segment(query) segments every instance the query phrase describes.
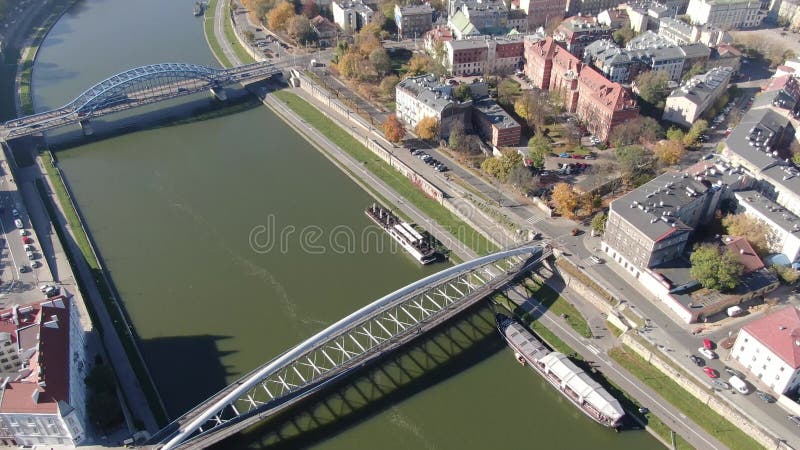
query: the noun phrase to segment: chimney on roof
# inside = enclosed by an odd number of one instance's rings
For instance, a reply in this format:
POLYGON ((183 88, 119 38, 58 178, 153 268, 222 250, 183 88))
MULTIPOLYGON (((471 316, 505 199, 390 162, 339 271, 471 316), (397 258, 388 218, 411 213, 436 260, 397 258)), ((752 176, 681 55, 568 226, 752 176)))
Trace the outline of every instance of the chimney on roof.
POLYGON ((34 403, 38 403, 39 391, 38 389, 35 389, 32 394, 31 396, 34 403))
POLYGON ((745 250, 744 249, 740 249, 740 254, 743 255, 745 254, 745 250))
POLYGON ((47 328, 58 329, 59 327, 58 322, 58 318, 55 314, 50 317, 50 321, 49 321, 43 324, 47 328))

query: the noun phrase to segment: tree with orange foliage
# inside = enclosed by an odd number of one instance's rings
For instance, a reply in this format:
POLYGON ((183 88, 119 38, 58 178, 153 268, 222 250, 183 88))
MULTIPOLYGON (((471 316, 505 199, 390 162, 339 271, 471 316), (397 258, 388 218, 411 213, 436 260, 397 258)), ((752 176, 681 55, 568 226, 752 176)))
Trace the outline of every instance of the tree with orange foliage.
POLYGON ((285 31, 290 19, 292 19, 295 15, 295 10, 293 4, 288 2, 284 1, 270 11, 268 15, 268 27, 274 31, 285 31))
POLYGON ((403 137, 405 133, 405 129, 403 125, 399 120, 395 114, 390 114, 387 118, 383 125, 383 130, 386 137, 390 142, 395 143, 400 142, 403 137))
POLYGON ((578 206, 580 198, 578 194, 571 185, 562 182, 555 185, 552 192, 551 199, 557 212, 561 215, 567 218, 573 218, 575 215, 575 210, 578 206))
POLYGON ((439 131, 437 118, 433 117, 425 117, 419 121, 415 128, 415 132, 421 139, 428 140, 432 140, 437 137, 439 131))
POLYGON ((661 163, 667 166, 675 165, 680 162, 686 153, 682 140, 662 140, 656 144, 653 150, 655 155, 661 163))

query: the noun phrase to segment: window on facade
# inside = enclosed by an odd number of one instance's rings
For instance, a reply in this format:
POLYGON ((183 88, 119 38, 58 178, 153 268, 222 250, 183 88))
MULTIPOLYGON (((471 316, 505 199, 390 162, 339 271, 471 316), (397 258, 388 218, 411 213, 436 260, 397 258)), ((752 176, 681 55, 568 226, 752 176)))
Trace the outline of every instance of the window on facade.
POLYGON ((781 367, 780 366, 779 371, 783 372, 785 368, 786 367, 781 367))

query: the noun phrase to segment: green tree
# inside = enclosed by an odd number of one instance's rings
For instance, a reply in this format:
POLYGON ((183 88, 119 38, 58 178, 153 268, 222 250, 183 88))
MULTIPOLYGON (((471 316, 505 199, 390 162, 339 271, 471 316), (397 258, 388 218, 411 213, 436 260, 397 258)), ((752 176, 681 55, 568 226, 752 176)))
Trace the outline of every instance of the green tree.
POLYGON ((453 89, 453 97, 459 101, 463 102, 471 99, 472 94, 470 87, 466 84, 460 84, 453 89))
POLYGON ((497 99, 499 104, 508 107, 514 104, 515 100, 521 95, 521 88, 518 82, 508 79, 504 79, 497 85, 497 99))
POLYGON ((613 33, 612 37, 615 43, 622 47, 626 46, 629 41, 635 36, 635 32, 631 28, 629 24, 627 24, 623 27, 613 33))
POLYGON ((799 166, 800 166, 800 152, 793 154, 792 159, 793 163, 799 166))
POLYGON ((551 153, 552 149, 549 139, 540 134, 537 134, 529 140, 528 145, 529 149, 528 154, 528 158, 530 159, 533 166, 539 169, 543 168, 544 166, 546 156, 551 153))
POLYGON ((627 121, 614 127, 611 131, 609 139, 614 147, 619 147, 637 144, 647 145, 652 144, 663 138, 665 136, 663 129, 656 120, 650 117, 640 116, 632 120, 627 121))
POLYGON ((694 122, 689 130, 684 137, 684 145, 689 146, 693 146, 697 141, 702 134, 707 130, 708 124, 706 120, 700 119, 694 122))
POLYGON ((656 144, 653 151, 657 159, 665 166, 671 166, 677 164, 682 160, 686 153, 685 148, 681 139, 677 140, 663 140, 656 144))
POLYGON ((682 78, 682 82, 688 80, 694 76, 701 74, 705 72, 705 64, 698 62, 691 67, 689 71, 686 72, 682 78))
POLYGON ((502 155, 498 158, 491 157, 486 159, 481 166, 482 170, 488 174, 494 176, 502 181, 506 181, 510 172, 517 167, 522 166, 523 161, 521 155, 516 150, 510 149, 502 150, 502 155))
POLYGON ((502 166, 500 162, 499 158, 493 157, 489 157, 482 162, 481 166, 481 170, 491 176, 496 178, 500 178, 502 174, 502 166))
POLYGON ((102 430, 110 429, 122 423, 124 418, 119 401, 116 395, 116 382, 113 370, 108 364, 97 364, 92 369, 84 380, 88 389, 87 413, 90 421, 102 430))
POLYGON ((698 245, 692 253, 690 257, 691 266, 690 275, 701 283, 703 287, 714 290, 721 291, 728 291, 735 288, 743 271, 743 266, 739 261, 736 254, 715 244, 707 244, 698 245))
POLYGON ((463 124, 456 122, 450 128, 450 133, 448 139, 448 146, 452 149, 457 151, 461 151, 465 143, 466 135, 463 124))
POLYGON ((617 162, 623 179, 628 183, 640 175, 652 171, 652 158, 650 154, 644 147, 636 145, 630 145, 623 147, 617 147, 614 152, 615 158, 617 162))
POLYGON ((598 235, 603 233, 605 229, 606 223, 608 218, 606 213, 601 211, 592 218, 591 225, 592 228, 598 235))
POLYGON ((660 71, 650 71, 644 72, 636 77, 635 82, 638 89, 638 95, 641 99, 651 111, 663 111, 665 104, 665 98, 669 95, 670 91, 668 87, 669 77, 667 73, 659 70, 660 71))
POLYGON ((381 48, 377 48, 369 54, 369 61, 373 66, 377 73, 378 77, 383 77, 387 75, 391 70, 391 61, 388 54, 385 49, 381 48))
POLYGON ((382 94, 387 97, 394 99, 395 95, 395 90, 396 86, 399 82, 399 78, 395 75, 390 75, 383 78, 380 83, 379 88, 382 94))
POLYGON ((670 127, 666 133, 666 138, 671 141, 677 141, 682 142, 685 136, 683 131, 679 128, 675 127, 670 127))

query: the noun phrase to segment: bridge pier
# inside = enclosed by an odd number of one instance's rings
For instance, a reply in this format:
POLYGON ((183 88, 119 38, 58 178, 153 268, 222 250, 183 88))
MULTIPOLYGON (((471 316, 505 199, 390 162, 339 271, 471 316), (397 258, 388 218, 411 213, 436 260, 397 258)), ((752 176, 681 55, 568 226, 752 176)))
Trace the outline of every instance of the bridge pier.
POLYGON ((89 119, 84 119, 79 122, 83 132, 84 137, 85 136, 89 136, 93 134, 94 132, 93 127, 89 119))
POLYGON ((219 86, 221 87, 214 87, 210 88, 210 91, 212 95, 218 99, 218 100, 223 101, 227 100, 227 95, 223 87, 219 86))

